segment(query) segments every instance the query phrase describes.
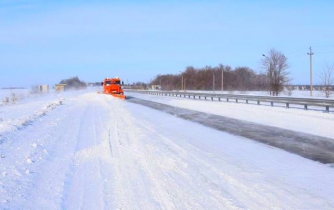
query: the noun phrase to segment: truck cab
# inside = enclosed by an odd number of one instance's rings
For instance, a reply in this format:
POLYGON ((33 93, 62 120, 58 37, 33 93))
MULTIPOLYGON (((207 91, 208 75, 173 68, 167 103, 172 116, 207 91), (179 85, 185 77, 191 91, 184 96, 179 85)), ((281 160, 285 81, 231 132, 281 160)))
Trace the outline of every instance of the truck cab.
POLYGON ((121 86, 121 82, 120 78, 116 77, 117 78, 105 78, 103 82, 101 83, 103 86, 103 93, 107 94, 118 95, 124 95, 124 91, 123 91, 121 86))

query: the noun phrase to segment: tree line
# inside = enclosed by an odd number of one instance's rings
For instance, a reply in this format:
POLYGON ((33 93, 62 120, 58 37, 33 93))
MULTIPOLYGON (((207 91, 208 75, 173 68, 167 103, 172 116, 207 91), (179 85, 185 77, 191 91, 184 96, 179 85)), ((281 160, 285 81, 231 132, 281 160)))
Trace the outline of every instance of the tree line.
POLYGON ((262 71, 256 72, 248 67, 239 67, 233 68, 227 65, 220 64, 214 67, 208 66, 200 68, 196 68, 192 66, 188 66, 185 70, 176 75, 170 74, 162 75, 158 75, 151 81, 150 85, 160 85, 162 90, 223 90, 228 91, 232 90, 245 91, 269 91, 271 95, 278 95, 288 83, 290 80, 288 76, 289 72, 286 70, 290 67, 284 54, 272 48, 268 53, 268 55, 263 55, 262 64, 262 71))
POLYGON ((221 90, 223 85, 223 90, 238 90, 242 91, 251 90, 266 90, 269 82, 265 74, 263 73, 257 73, 253 70, 247 67, 238 67, 234 69, 227 65, 221 64, 215 67, 208 66, 200 68, 196 68, 192 66, 188 66, 184 71, 177 75, 169 74, 156 76, 150 83, 150 85, 160 85, 162 90, 181 90, 185 89, 192 90, 221 90), (223 77, 223 83, 221 82, 223 77))
POLYGON ((196 90, 226 90, 253 91, 251 90, 260 91, 266 90, 270 92, 270 95, 278 95, 283 89, 284 85, 287 85, 290 80, 288 76, 289 72, 286 70, 290 67, 284 54, 272 48, 268 53, 268 55, 263 54, 262 65, 262 71, 258 73, 248 67, 238 67, 233 69, 229 66, 221 64, 215 67, 208 66, 200 68, 195 68, 191 66, 187 67, 185 71, 178 75, 166 74, 168 75, 159 75, 155 77, 151 84, 160 84, 163 91, 164 90, 183 90, 187 89, 196 90))

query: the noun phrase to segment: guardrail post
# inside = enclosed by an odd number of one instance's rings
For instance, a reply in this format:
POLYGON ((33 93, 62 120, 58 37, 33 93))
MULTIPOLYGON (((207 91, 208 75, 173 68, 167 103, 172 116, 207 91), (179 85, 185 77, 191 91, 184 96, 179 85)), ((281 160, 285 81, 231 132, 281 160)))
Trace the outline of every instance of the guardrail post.
POLYGON ((257 101, 257 104, 260 105, 260 101, 257 101))
POLYGON ((246 104, 248 104, 248 99, 246 99, 246 104))
POLYGON ((199 96, 199 99, 201 99, 201 96, 199 96))
POLYGON ((271 106, 274 106, 274 104, 275 103, 271 102, 271 106))
POLYGON ((307 104, 305 104, 304 107, 305 110, 309 109, 307 108, 307 104))
POLYGON ((286 108, 289 108, 289 103, 286 103, 286 108))
POLYGON ((229 98, 226 98, 226 101, 229 102, 229 98))
POLYGON ((238 99, 234 99, 236 100, 236 103, 238 103, 238 99))
POLYGON ((205 99, 206 101, 206 97, 205 95, 205 99))
POLYGON ((211 101, 213 101, 213 97, 211 97, 211 101))
POLYGON ((195 99, 195 95, 194 94, 193 99, 195 99))
POLYGON ((218 100, 221 101, 221 100, 219 96, 218 100))
POLYGON ((326 111, 329 112, 329 106, 326 106, 326 111))

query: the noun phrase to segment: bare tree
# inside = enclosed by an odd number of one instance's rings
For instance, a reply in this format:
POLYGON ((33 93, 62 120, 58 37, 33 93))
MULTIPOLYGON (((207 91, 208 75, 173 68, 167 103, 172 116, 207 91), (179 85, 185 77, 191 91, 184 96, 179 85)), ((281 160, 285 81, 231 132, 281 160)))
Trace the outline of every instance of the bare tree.
POLYGON ((264 55, 263 54, 264 58, 262 60, 262 65, 265 70, 266 70, 267 76, 269 79, 269 87, 270 95, 275 95, 277 96, 283 89, 284 85, 288 83, 290 80, 288 77, 289 72, 286 70, 290 67, 287 61, 287 58, 280 52, 272 48, 269 52, 268 56, 264 55))
POLYGON ((331 65, 327 64, 326 65, 324 69, 323 67, 323 70, 320 75, 321 83, 321 85, 325 86, 323 87, 323 91, 324 91, 326 97, 329 98, 329 97, 332 93, 332 87, 334 84, 334 64, 331 65))
POLYGON ((256 86, 256 90, 259 90, 263 91, 264 90, 268 90, 269 84, 269 79, 266 74, 266 72, 264 72, 260 71, 256 76, 254 83, 255 83, 254 85, 256 86))
POLYGON ((255 75, 254 71, 250 69, 247 67, 237 67, 234 71, 235 75, 236 87, 238 90, 243 90, 241 91, 249 90, 253 89, 253 87, 255 75))

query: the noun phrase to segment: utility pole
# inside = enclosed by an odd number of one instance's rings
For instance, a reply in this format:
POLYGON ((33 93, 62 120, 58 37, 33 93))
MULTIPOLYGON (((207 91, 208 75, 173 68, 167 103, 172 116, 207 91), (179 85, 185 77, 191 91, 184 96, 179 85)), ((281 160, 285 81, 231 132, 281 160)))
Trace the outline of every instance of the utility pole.
POLYGON ((223 86, 223 77, 224 79, 223 74, 223 68, 222 70, 222 82, 221 89, 222 93, 224 89, 223 86))
POLYGON ((182 77, 181 82, 181 90, 183 90, 183 75, 180 77, 182 77))
POLYGON ((308 49, 310 49, 310 53, 306 53, 309 55, 310 55, 310 96, 312 96, 313 87, 312 80, 312 56, 314 53, 312 51, 311 47, 308 49))
POLYGON ((215 91, 215 73, 213 73, 213 94, 215 91))
POLYGON ((181 75, 181 87, 180 91, 184 90, 183 89, 183 75, 181 71, 179 71, 181 75))

